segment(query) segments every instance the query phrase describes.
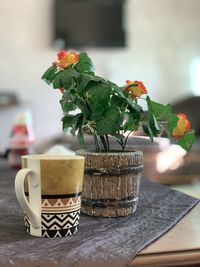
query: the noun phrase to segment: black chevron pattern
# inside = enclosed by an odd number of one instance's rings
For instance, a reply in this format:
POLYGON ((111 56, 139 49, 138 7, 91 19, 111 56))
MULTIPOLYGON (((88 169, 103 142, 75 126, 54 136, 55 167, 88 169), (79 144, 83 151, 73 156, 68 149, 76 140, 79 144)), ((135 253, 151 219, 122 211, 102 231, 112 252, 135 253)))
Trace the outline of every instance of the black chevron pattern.
POLYGON ((75 226, 68 229, 56 230, 42 230, 42 237, 49 238, 60 237, 69 236, 75 234, 78 230, 77 231, 77 226, 75 226))
POLYGON ((24 221, 26 229, 27 232, 30 233, 30 221, 26 213, 24 213, 24 221))
MULTIPOLYGON (((72 235, 76 233, 77 231, 77 227, 79 223, 80 212, 80 208, 76 211, 66 213, 54 214, 46 213, 48 214, 43 213, 41 214, 42 224, 42 237, 62 237, 72 235)), ((30 221, 28 217, 25 212, 24 216, 24 220, 27 232, 30 233, 30 221)))
POLYGON ((68 229, 75 226, 79 224, 80 209, 74 212, 73 212, 58 214, 46 214, 42 213, 42 229, 45 230, 53 230, 68 229))

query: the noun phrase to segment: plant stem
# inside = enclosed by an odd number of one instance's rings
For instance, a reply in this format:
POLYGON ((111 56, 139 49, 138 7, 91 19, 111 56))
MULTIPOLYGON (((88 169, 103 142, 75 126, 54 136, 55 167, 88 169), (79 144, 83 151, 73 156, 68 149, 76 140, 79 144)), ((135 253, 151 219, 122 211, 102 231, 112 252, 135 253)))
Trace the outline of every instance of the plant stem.
POLYGON ((130 135, 133 131, 130 131, 126 137, 125 139, 124 146, 125 147, 126 147, 128 139, 130 135))
POLYGON ((104 137, 105 136, 100 136, 100 138, 102 142, 105 152, 108 152, 108 149, 106 141, 104 137))
POLYGON ((98 139, 97 135, 94 135, 94 140, 95 144, 96 152, 100 152, 100 148, 98 139))
POLYGON ((110 146, 108 136, 108 134, 105 135, 108 149, 109 152, 110 150, 110 146))
POLYGON ((92 111, 89 105, 87 100, 83 94, 83 98, 85 102, 85 103, 87 106, 90 112, 92 113, 92 111))
POLYGON ((121 147, 123 152, 125 151, 125 146, 123 140, 124 139, 117 139, 117 141, 121 147))

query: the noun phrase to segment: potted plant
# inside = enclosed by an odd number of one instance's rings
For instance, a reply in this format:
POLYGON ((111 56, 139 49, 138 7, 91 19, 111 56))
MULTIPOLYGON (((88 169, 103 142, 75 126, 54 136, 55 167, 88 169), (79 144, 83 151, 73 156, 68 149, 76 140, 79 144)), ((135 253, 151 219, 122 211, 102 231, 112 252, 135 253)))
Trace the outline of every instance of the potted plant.
POLYGON ((149 136, 150 140, 164 132, 171 138, 175 138, 178 144, 186 150, 190 151, 194 138, 194 132, 185 114, 174 114, 170 105, 163 105, 152 100, 147 94, 147 90, 143 83, 138 81, 128 81, 121 87, 110 81, 96 75, 93 69, 93 63, 86 53, 80 53, 61 51, 58 54, 58 59, 47 69, 41 78, 48 84, 52 84, 54 89, 59 89, 63 95, 60 101, 63 112, 62 124, 64 133, 70 128, 73 135, 76 135, 81 146, 84 147, 84 134, 88 133, 92 135, 94 139, 94 151, 81 150, 76 153, 85 156, 85 175, 82 198, 82 211, 87 214, 94 216, 101 216, 110 217, 125 216, 132 213, 136 210, 141 173, 143 166, 143 155, 141 151, 126 151, 127 141, 132 132, 142 128, 145 134, 149 136), (112 136, 120 146, 122 151, 113 151, 109 141, 112 136), (145 100, 147 108, 144 110, 140 102, 145 100))

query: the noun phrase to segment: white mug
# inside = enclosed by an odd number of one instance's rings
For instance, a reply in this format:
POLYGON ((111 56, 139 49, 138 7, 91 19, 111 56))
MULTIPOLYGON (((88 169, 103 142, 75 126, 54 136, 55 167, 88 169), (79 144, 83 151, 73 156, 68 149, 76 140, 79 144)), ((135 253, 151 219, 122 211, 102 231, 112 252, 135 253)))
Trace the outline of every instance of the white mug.
POLYGON ((84 166, 84 157, 78 156, 41 155, 27 155, 22 157, 22 169, 17 173, 15 181, 15 190, 17 198, 24 211, 24 218, 26 229, 28 233, 35 236, 46 237, 68 236, 76 233, 79 222, 79 218, 81 205, 81 197, 83 180, 84 166))

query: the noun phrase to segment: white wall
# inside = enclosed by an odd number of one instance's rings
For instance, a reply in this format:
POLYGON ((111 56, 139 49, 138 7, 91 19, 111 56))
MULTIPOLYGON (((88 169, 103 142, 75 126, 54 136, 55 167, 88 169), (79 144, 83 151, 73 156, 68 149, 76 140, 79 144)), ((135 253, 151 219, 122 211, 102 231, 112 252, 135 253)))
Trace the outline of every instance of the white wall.
POLYGON ((52 49, 51 42, 52 34, 51 5, 52 1, 48 0, 38 1, 40 0, 18 0, 16 1, 9 0, 0 2, 0 41, 1 45, 0 54, 0 91, 16 91, 20 98, 22 103, 19 108, 15 107, 10 110, 0 111, 0 124, 5 126, 1 128, 1 136, 6 137, 12 123, 15 113, 31 110, 33 114, 34 123, 37 139, 38 141, 42 141, 47 138, 61 133, 62 129, 60 120, 62 116, 59 104, 60 94, 58 91, 52 89, 41 80, 41 76, 45 70, 51 63, 54 59, 56 52, 52 49))
MULTIPOLYGON (((125 80, 142 80, 149 89, 150 94, 155 100, 159 100, 165 103, 172 102, 178 99, 191 94, 190 79, 190 65, 192 60, 200 57, 200 36, 199 32, 200 18, 199 14, 200 6, 200 0, 127 0, 125 21, 128 33, 128 47, 124 49, 87 49, 95 64, 97 73, 122 85, 125 80)), ((8 0, 0 2, 0 41, 1 45, 0 54, 0 91, 16 91, 22 100, 24 105, 30 107, 34 116, 36 133, 40 139, 60 133, 61 129, 60 119, 62 115, 58 101, 60 97, 59 92, 53 91, 40 79, 41 75, 51 62, 55 60, 56 52, 51 43, 52 37, 52 0, 8 0)), ((2 126, 2 115, 0 121, 2 126)), ((9 125, 6 121, 5 127, 9 125)))
POLYGON ((130 1, 131 6, 129 10, 130 24, 129 22, 130 42, 130 48, 132 52, 132 57, 136 58, 136 62, 142 62, 139 64, 133 64, 133 68, 138 76, 147 82, 152 91, 152 94, 159 100, 166 102, 172 102, 177 99, 191 94, 190 78, 190 65, 193 59, 200 57, 200 15, 199 17, 200 4, 200 0, 146 0, 130 1))

